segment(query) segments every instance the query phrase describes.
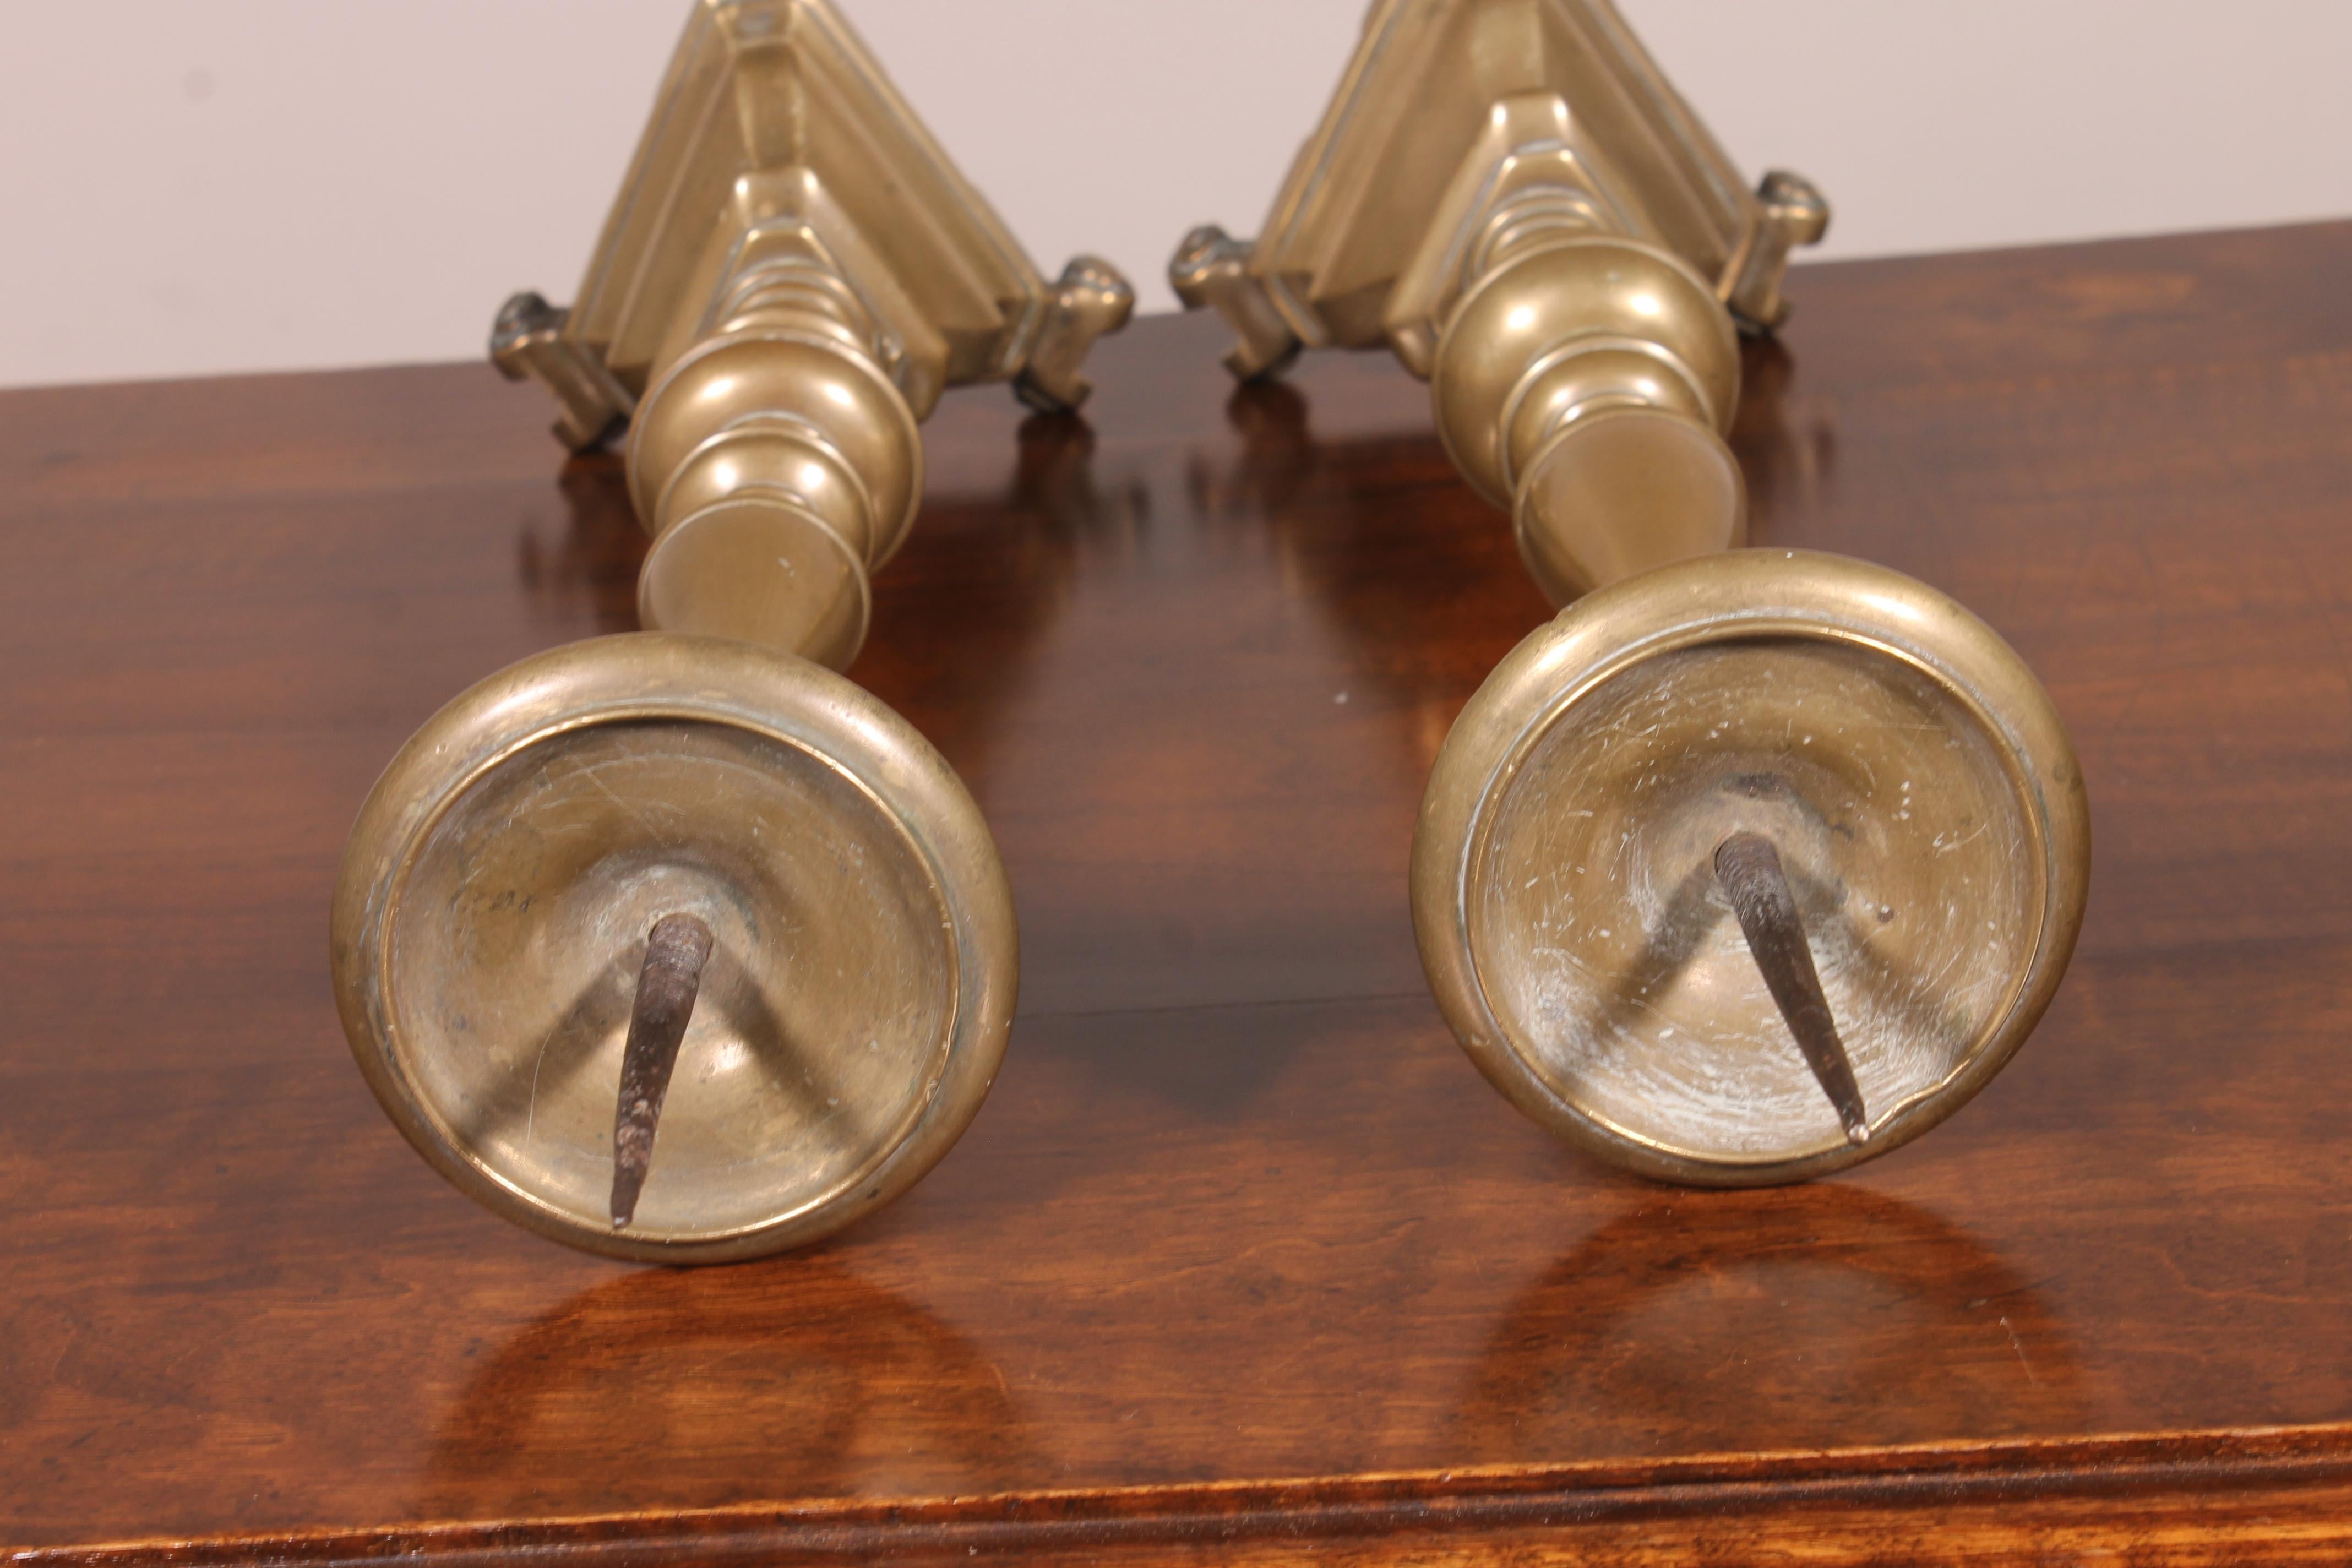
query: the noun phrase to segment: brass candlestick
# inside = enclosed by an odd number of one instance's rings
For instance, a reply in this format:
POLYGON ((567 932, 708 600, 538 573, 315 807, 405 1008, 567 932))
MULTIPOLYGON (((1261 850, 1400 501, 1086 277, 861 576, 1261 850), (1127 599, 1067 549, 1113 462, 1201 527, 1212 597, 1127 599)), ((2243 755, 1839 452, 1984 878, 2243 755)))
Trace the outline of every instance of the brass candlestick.
POLYGON ((1479 493, 1508 510, 1528 568, 1556 604, 1643 568, 1734 545, 1745 536, 1745 489, 1724 437, 1739 395, 1737 325, 1765 331, 1787 313, 1779 290, 1790 247, 1820 239, 1829 220, 1826 202, 1799 175, 1774 172, 1750 195, 1732 163, 1605 0, 1377 0, 1341 84, 1253 244, 1204 226, 1188 237, 1171 266, 1171 281, 1188 306, 1216 308, 1237 333, 1227 365, 1244 378, 1278 373, 1304 346, 1387 347, 1431 386, 1438 427, 1458 467, 1479 493))
POLYGON ((1788 253, 1825 232, 1828 205, 1801 176, 1770 173, 1754 193, 1605 0, 1377 0, 1341 84, 1254 244, 1196 229, 1171 266, 1184 301, 1218 309, 1237 333, 1228 366, 1244 378, 1277 374, 1304 346, 1386 347, 1431 384, 1437 429, 1468 482, 1508 513, 1528 570, 1564 613, 1505 661, 1465 710, 1438 758, 1415 837, 1412 901, 1423 959, 1444 1013, 1480 1068, 1523 1110, 1604 1157, 1660 1178, 1729 1185, 1804 1178, 1893 1148, 1956 1110, 2015 1049, 2054 991, 2081 921, 2088 853, 2087 806, 2063 727, 2032 674, 1980 621, 1909 578, 1835 557, 1732 550, 1746 535, 1746 485, 1724 438, 1739 398, 1738 332, 1776 326, 1788 253))
POLYGON ((1013 905, 986 824, 944 760, 897 714, 833 670, 853 660, 867 631, 869 574, 903 541, 921 496, 920 423, 948 384, 1004 378, 1032 405, 1068 408, 1086 395, 1077 367, 1093 338, 1125 322, 1132 291, 1107 264, 1082 258, 1050 286, 935 144, 825 0, 699 0, 572 310, 519 295, 499 314, 491 348, 500 368, 550 387, 566 444, 586 447, 626 426, 629 489, 652 542, 638 584, 643 632, 579 643, 527 659, 465 692, 419 731, 377 784, 352 835, 333 916, 337 995, 355 1056, 390 1115, 424 1155, 466 1192, 516 1222, 585 1249, 663 1263, 742 1258, 814 1240, 892 1198, 935 1163, 974 1115, 1002 1057, 1018 977, 1013 905))

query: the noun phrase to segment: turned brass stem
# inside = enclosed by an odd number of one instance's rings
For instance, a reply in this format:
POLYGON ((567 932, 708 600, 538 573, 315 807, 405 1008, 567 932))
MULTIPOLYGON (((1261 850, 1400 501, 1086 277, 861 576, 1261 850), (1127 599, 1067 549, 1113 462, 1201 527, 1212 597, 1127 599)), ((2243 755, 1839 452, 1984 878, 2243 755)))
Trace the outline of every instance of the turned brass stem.
POLYGON ((614 1124, 614 1170, 611 1201, 612 1225, 616 1231, 633 1222, 638 1198, 648 1173, 661 1110, 714 940, 709 926, 694 915, 672 914, 656 922, 648 939, 623 1059, 614 1124))
POLYGON ((1852 1064, 1838 1035, 1790 884, 1774 845, 1761 835, 1743 831, 1724 840, 1713 857, 1716 870, 1770 993, 1812 1071, 1836 1110, 1849 1142, 1859 1146, 1870 1138, 1868 1120, 1852 1064))
POLYGON ((1205 226, 1190 234, 1171 263, 1170 283, 1187 308, 1214 308, 1235 331, 1228 366, 1244 380, 1277 373, 1305 346, 1386 347, 1431 386, 1440 437, 1472 488, 1507 511, 1530 574, 1557 605, 1620 579, 1744 542, 1748 521, 1744 477, 1727 440, 1739 399, 1739 328, 1769 330, 1788 312, 1780 289, 1791 248, 1823 237, 1829 205, 1802 177, 1777 171, 1754 193, 1606 0, 1374 0, 1340 89, 1293 165, 1255 242, 1205 226))

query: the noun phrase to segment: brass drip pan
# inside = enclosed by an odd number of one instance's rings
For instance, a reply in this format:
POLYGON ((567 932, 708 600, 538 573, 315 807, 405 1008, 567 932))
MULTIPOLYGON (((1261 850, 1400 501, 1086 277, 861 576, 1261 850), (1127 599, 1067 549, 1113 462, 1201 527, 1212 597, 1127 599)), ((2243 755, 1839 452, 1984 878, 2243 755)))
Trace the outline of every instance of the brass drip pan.
POLYGON ((2055 993, 2083 916, 2089 854, 2087 805, 2070 742, 2044 691, 2011 649, 1961 606, 1898 573, 1829 555, 1747 550, 1664 567, 1589 595, 1530 637, 1501 664, 1462 715, 1432 775, 1416 838, 1412 890, 1420 949, 1444 1012, 1483 1072, 1523 1110, 1589 1150, 1644 1174, 1706 1185, 1759 1184, 1813 1177, 1897 1146, 1956 1110, 2009 1059, 2055 993), (1775 847, 1868 1115, 1851 1136, 1775 1002, 1717 874, 1717 849, 1742 834, 1775 847))
POLYGON ((1002 1058, 1018 971, 1010 894, 980 814, 944 762, 904 721, 850 682, 805 660, 738 642, 638 633, 566 646, 504 670, 455 700, 419 731, 379 781, 355 828, 333 914, 333 967, 345 1028, 370 1085, 411 1142, 463 1190, 509 1219, 588 1250, 647 1261, 709 1262, 755 1256, 814 1240, 898 1194, 939 1159, 975 1112, 1002 1058), (634 1220, 621 1230, 611 1216, 616 1084, 648 931, 671 914, 696 916, 714 937, 634 1220))

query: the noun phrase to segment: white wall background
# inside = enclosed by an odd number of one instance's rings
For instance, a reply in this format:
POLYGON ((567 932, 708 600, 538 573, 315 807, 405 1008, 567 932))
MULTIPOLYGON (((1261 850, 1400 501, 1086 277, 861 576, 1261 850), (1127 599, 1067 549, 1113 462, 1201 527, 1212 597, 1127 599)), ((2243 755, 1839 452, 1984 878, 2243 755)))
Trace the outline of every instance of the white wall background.
MULTIPOLYGON (((478 355, 494 307, 519 286, 569 298, 686 11, 678 0, 0 0, 0 385, 448 359, 478 355)), ((1858 256, 2284 221, 2352 213, 2352 4, 2333 0, 1622 0, 1627 15, 1743 166, 1800 168, 1826 189, 1838 214, 1824 256, 1858 256)), ((1251 233, 1348 55, 1365 0, 841 0, 920 111, 1049 272, 1079 248, 1105 253, 1139 280, 1148 310, 1173 308, 1160 274, 1176 240, 1199 219, 1251 233)))

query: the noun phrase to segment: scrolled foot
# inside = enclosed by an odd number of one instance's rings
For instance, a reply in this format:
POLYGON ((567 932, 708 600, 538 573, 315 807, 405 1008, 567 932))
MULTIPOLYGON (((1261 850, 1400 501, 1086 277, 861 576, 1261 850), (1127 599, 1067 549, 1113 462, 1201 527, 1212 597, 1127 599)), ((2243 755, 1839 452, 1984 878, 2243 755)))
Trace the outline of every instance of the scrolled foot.
POLYGON ((568 448, 579 453, 597 448, 626 425, 633 413, 635 399, 613 376, 597 354, 563 334, 571 314, 531 290, 511 295, 495 317, 488 357, 508 380, 538 379, 556 398, 562 413, 552 429, 568 448))
POLYGON ((1278 374, 1298 355, 1303 342, 1279 311, 1261 280, 1249 268, 1255 247, 1253 242, 1234 239, 1215 225, 1204 225, 1191 231, 1171 262, 1170 284, 1187 310, 1213 309, 1228 322, 1238 340, 1223 362, 1237 380, 1248 381, 1278 374))
POLYGON ((1081 255, 1069 262, 1048 298, 1047 316, 1024 368, 1015 379, 1014 390, 1024 404, 1043 413, 1066 412, 1081 406, 1092 390, 1079 368, 1096 340, 1122 330, 1132 315, 1135 298, 1132 285, 1118 268, 1100 258, 1081 255))
POLYGON ((1786 170, 1773 170, 1765 174, 1756 194, 1760 213, 1725 301, 1744 332, 1765 335, 1786 321, 1791 310, 1780 292, 1791 250, 1819 243, 1826 235, 1832 213, 1826 197, 1806 177, 1786 170))

